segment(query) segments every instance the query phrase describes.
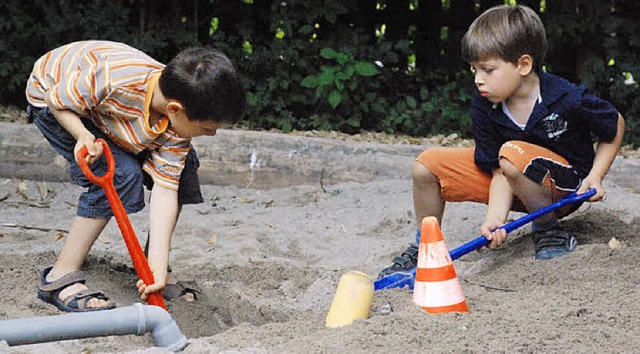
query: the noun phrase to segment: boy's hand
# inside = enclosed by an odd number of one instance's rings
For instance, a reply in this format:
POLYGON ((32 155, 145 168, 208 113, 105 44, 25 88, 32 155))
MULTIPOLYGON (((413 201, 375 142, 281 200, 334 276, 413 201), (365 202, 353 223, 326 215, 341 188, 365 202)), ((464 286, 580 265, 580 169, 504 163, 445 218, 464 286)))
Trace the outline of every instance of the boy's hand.
POLYGON ((167 275, 166 269, 163 275, 157 274, 160 272, 153 272, 154 280, 154 284, 150 285, 145 284, 142 279, 139 279, 136 284, 140 296, 143 301, 148 301, 149 295, 158 291, 162 291, 166 287, 167 275))
POLYGON ((86 147, 88 152, 85 159, 88 165, 92 164, 100 157, 103 152, 103 148, 102 144, 98 143, 95 138, 92 134, 85 134, 78 139, 74 149, 74 156, 77 156, 78 152, 83 148, 81 147, 86 147))
POLYGON ((486 247, 481 248, 481 250, 487 248, 493 249, 497 248, 505 242, 507 237, 507 232, 503 229, 497 229, 501 226, 505 224, 500 222, 488 220, 481 225, 480 230, 481 234, 486 238, 491 241, 486 247))
POLYGON ((577 194, 581 194, 585 192, 590 189, 596 189, 596 194, 589 198, 587 201, 592 202, 604 201, 606 194, 602 186, 602 179, 596 176, 590 174, 584 179, 580 187, 577 192, 577 194))

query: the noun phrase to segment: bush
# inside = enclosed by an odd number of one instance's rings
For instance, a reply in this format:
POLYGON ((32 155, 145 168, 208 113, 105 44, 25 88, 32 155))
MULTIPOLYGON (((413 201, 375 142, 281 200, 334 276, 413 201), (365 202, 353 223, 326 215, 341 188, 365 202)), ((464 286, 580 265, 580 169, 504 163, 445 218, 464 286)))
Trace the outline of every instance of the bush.
MULTIPOLYGON (((469 24, 484 8, 468 0, 452 0, 446 3, 410 0, 396 2, 323 0, 288 0, 275 2, 264 0, 205 0, 185 2, 177 0, 65 1, 26 0, 0 2, 0 104, 25 107, 24 86, 35 60, 50 49, 72 41, 84 39, 105 39, 123 42, 143 50, 161 62, 168 62, 179 50, 196 45, 213 45, 228 54, 242 74, 248 97, 247 127, 258 129, 278 128, 284 131, 318 129, 356 133, 362 131, 379 131, 417 136, 454 133, 469 137, 469 102, 475 89, 471 75, 457 53, 459 38, 469 24)), ((595 94, 614 103, 626 118, 628 130, 624 141, 640 146, 640 134, 637 129, 640 106, 640 92, 636 80, 640 75, 640 26, 636 18, 640 5, 627 0, 606 3, 567 0, 550 2, 541 15, 546 26, 550 45, 547 67, 550 72, 587 85, 595 94)))

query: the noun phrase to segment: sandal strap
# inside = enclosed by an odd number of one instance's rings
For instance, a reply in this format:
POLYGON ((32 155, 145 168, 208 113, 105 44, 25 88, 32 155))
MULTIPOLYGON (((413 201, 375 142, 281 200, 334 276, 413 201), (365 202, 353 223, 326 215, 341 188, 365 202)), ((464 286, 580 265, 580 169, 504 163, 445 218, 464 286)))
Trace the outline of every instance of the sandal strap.
POLYGON ((398 266, 402 269, 406 269, 411 268, 413 267, 415 262, 414 262, 409 258, 407 257, 397 256, 393 258, 393 263, 398 266))
POLYGON ((538 249, 542 249, 550 247, 561 247, 566 245, 571 240, 563 238, 550 236, 552 237, 547 237, 539 239, 537 243, 536 244, 536 248, 538 249))
POLYGON ((46 276, 52 268, 48 268, 42 272, 39 286, 38 287, 39 290, 47 292, 56 292, 62 290, 67 287, 74 284, 79 283, 85 284, 86 279, 83 271, 76 271, 68 273, 62 277, 54 281, 50 282, 46 282, 46 276))
POLYGON ((62 302, 68 307, 73 300, 77 300, 77 304, 76 308, 80 310, 86 309, 87 302, 91 299, 94 298, 107 301, 109 300, 105 293, 101 291, 88 289, 84 289, 66 297, 62 302))
POLYGON ((415 267, 417 260, 419 249, 416 244, 412 244, 399 256, 394 257, 393 262, 394 264, 406 269, 415 267))

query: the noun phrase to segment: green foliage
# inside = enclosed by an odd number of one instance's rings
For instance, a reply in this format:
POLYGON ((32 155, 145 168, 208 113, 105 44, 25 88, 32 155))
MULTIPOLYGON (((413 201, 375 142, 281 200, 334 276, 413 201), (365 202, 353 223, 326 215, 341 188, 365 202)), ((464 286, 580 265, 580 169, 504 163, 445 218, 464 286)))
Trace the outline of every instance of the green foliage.
POLYGON ((547 3, 548 13, 542 17, 547 26, 547 32, 550 48, 547 58, 549 71, 566 78, 571 81, 584 84, 596 95, 612 102, 625 118, 627 127, 625 134, 625 142, 640 146, 640 132, 635 128, 640 118, 640 90, 635 80, 640 77, 640 35, 637 14, 640 9, 640 3, 633 1, 617 1, 612 4, 580 0, 572 7, 566 7, 561 4, 547 3))
POLYGON ((303 87, 315 89, 317 98, 326 99, 334 110, 350 92, 350 88, 356 88, 358 77, 353 74, 357 74, 364 77, 377 75, 379 70, 371 63, 360 61, 355 61, 352 55, 336 51, 331 48, 323 48, 320 52, 321 57, 335 61, 334 65, 329 66, 325 65, 321 66, 320 71, 317 75, 310 75, 304 78, 301 84, 303 87))
MULTIPOLYGON (((475 15, 464 16, 469 10, 455 0, 440 2, 410 1, 411 9, 393 13, 386 2, 326 0, 244 1, 204 0, 189 1, 169 0, 76 1, 24 0, 0 2, 0 104, 25 106, 24 87, 34 61, 48 50, 75 40, 102 39, 124 42, 140 49, 161 62, 168 62, 179 50, 196 45, 213 45, 227 54, 241 73, 247 92, 248 110, 244 124, 249 128, 291 130, 330 129, 353 133, 364 130, 408 134, 417 136, 457 132, 469 138, 469 102, 476 86, 464 63, 455 56, 461 30, 488 5, 476 2, 475 15), (376 38, 376 32, 384 25, 387 34, 376 38), (399 23, 407 26, 406 35, 397 30, 399 23), (432 10, 441 15, 429 18, 432 10)), ((640 145, 640 89, 636 81, 640 78, 640 25, 637 20, 640 2, 625 0, 603 3, 584 0, 546 1, 542 15, 550 45, 546 63, 548 71, 587 86, 595 94, 614 103, 627 121, 625 142, 640 145)))
POLYGON ((445 134, 457 132, 470 137, 469 129, 471 121, 469 105, 473 92, 473 76, 468 72, 461 72, 456 75, 456 79, 434 87, 430 89, 426 86, 420 86, 416 96, 409 94, 390 107, 389 113, 382 123, 383 130, 389 133, 401 132, 407 134, 417 136, 424 135, 445 134))
POLYGON ((0 103, 25 107, 24 89, 35 60, 49 50, 76 40, 97 39, 112 40, 127 43, 148 53, 159 61, 166 62, 182 48, 199 44, 192 32, 187 31, 188 26, 173 14, 159 12, 154 16, 141 22, 140 13, 142 4, 134 0, 126 0, 122 2, 96 0, 83 2, 35 0, 0 2, 0 83, 0 103))

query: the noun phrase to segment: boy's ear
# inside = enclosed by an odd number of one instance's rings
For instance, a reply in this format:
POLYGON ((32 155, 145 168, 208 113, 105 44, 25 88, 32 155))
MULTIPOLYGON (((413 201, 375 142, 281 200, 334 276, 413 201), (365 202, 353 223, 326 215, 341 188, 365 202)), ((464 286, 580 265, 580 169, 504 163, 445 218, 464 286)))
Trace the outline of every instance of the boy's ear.
POLYGON ((167 104, 167 112, 175 115, 176 114, 184 110, 184 107, 181 102, 173 100, 170 100, 167 104))
POLYGON ((533 69, 533 59, 530 55, 526 54, 523 54, 518 60, 517 66, 519 74, 523 76, 525 76, 531 73, 533 69))

